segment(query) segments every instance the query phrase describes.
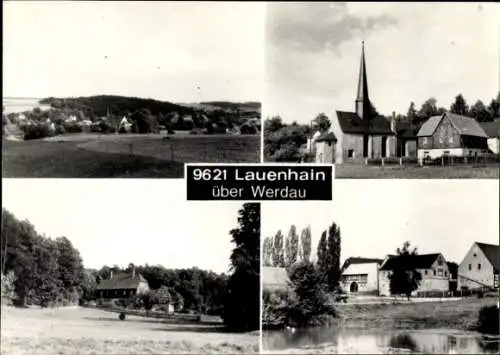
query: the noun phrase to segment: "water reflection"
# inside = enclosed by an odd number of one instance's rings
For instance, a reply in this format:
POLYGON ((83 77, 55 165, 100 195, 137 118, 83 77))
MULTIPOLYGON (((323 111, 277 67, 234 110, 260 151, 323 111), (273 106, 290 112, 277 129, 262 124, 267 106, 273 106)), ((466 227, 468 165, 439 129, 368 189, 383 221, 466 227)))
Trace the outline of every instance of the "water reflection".
POLYGON ((486 339, 474 333, 458 332, 445 329, 402 331, 374 331, 331 328, 312 328, 292 331, 271 331, 263 333, 263 347, 265 351, 308 348, 311 352, 311 347, 315 348, 315 352, 332 353, 392 353, 402 351, 406 353, 447 354, 486 354, 499 353, 499 342, 486 339))

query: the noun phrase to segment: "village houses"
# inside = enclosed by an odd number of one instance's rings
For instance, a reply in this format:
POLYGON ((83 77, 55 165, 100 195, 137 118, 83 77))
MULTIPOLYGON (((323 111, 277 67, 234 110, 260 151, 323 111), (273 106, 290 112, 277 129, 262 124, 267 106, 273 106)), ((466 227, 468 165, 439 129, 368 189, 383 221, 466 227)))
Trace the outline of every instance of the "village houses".
POLYGON ((498 289, 499 285, 500 253, 500 248, 498 245, 494 245, 477 242, 475 242, 471 247, 460 264, 458 270, 458 289, 474 289, 493 288, 498 289))

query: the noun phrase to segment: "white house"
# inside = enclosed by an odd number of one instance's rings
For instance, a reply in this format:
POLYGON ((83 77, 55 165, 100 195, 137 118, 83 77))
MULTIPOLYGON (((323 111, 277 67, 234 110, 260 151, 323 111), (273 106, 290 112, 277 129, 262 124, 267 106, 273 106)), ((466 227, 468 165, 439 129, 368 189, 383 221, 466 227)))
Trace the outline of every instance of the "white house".
POLYGON ((128 121, 127 117, 124 116, 120 122, 118 126, 118 129, 119 131, 123 129, 124 131, 128 133, 131 132, 132 128, 132 124, 128 121))
POLYGON ((498 288, 499 280, 500 258, 500 248, 498 245, 494 245, 477 242, 475 242, 471 247, 458 267, 458 289, 475 289, 489 287, 498 288))
POLYGON ((487 144, 488 144, 489 151, 495 154, 499 154, 500 152, 500 119, 496 119, 495 121, 482 123, 482 126, 485 132, 488 136, 487 144))
POLYGON ((379 278, 379 295, 386 296, 390 296, 390 276, 394 270, 408 269, 418 271, 421 275, 422 279, 417 290, 412 293, 413 297, 421 292, 437 291, 444 292, 449 291, 449 285, 451 276, 448 267, 448 265, 442 254, 438 253, 430 254, 412 255, 404 257, 391 255, 387 256, 380 267, 379 278))
POLYGON ((379 259, 355 257, 351 257, 345 261, 341 269, 342 270, 341 277, 341 287, 346 293, 359 294, 378 294, 379 284, 379 268, 383 260, 379 259))

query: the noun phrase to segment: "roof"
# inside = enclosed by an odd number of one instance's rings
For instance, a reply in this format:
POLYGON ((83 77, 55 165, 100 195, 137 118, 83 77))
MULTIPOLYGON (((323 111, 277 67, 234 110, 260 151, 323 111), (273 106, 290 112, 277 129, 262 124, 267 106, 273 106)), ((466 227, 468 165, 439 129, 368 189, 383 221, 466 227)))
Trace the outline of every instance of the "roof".
POLYGON ((141 274, 137 274, 133 278, 131 273, 116 273, 109 279, 105 279, 101 280, 99 284, 97 285, 96 290, 102 290, 123 289, 137 289, 137 288, 141 282, 147 282, 141 274))
POLYGON ((262 282, 263 288, 288 288, 290 280, 287 273, 286 269, 278 267, 262 267, 261 272, 262 282))
POLYGON ((496 138, 500 137, 500 119, 497 119, 497 120, 489 122, 485 122, 481 123, 481 125, 486 134, 491 138, 496 138))
POLYGON ((381 264, 383 261, 383 259, 374 258, 354 257, 350 257, 345 260, 343 265, 341 269, 345 269, 350 265, 357 264, 361 264, 374 263, 381 264))
POLYGON ((365 121, 353 112, 340 111, 336 111, 340 127, 343 133, 360 134, 367 133, 371 134, 390 135, 394 135, 394 132, 391 130, 390 123, 386 118, 382 116, 378 116, 368 121, 365 121))
POLYGON ((389 256, 386 262, 382 266, 379 270, 383 270, 406 269, 428 269, 433 265, 440 253, 435 253, 431 254, 412 255, 398 256, 389 256))
POLYGON ((418 132, 417 136, 423 137, 424 136, 429 136, 433 135, 436 129, 444 117, 446 117, 450 120, 452 124, 458 131, 460 135, 475 136, 484 138, 488 137, 481 125, 473 118, 468 117, 446 112, 441 115, 437 116, 433 116, 428 119, 422 126, 418 132))
POLYGON ((488 244, 484 243, 476 242, 475 243, 481 250, 485 255, 488 260, 492 265, 496 273, 497 272, 498 273, 500 269, 500 247, 497 245, 488 244))
POLYGON ((397 136, 400 138, 411 139, 416 139, 419 128, 419 127, 416 126, 406 122, 397 122, 396 127, 397 136))
POLYGON ((337 142, 337 139, 334 133, 333 132, 329 132, 321 135, 317 138, 314 140, 317 142, 337 142))

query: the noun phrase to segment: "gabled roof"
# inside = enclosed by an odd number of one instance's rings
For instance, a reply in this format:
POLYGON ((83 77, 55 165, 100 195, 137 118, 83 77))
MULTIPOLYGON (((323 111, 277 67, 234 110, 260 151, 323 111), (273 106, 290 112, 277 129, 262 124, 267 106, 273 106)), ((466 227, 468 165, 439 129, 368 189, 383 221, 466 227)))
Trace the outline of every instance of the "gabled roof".
POLYGON ((97 285, 96 290, 103 290, 124 289, 137 289, 137 288, 141 282, 147 282, 142 275, 138 274, 134 276, 130 273, 117 273, 112 276, 112 278, 108 279, 101 280, 99 284, 97 285))
POLYGON ((319 136, 315 141, 318 142, 337 142, 337 139, 334 133, 332 132, 328 132, 319 136))
POLYGON ((340 127, 343 133, 358 134, 368 133, 369 134, 394 135, 390 127, 390 123, 385 117, 381 116, 376 117, 368 121, 365 121, 353 112, 340 111, 336 111, 340 127))
POLYGON ((474 243, 481 249, 481 250, 485 255, 488 260, 492 265, 496 273, 497 272, 498 273, 500 269, 500 249, 499 245, 495 245, 477 242, 474 243))
POLYGON ((421 137, 428 136, 432 136, 438 126, 442 120, 446 117, 451 121, 452 125, 456 128, 460 135, 474 136, 486 138, 488 137, 484 130, 478 122, 473 118, 467 117, 447 112, 440 115, 431 117, 423 124, 418 133, 417 136, 421 137))
POLYGON ((383 261, 383 259, 374 258, 354 257, 350 257, 345 260, 343 265, 342 266, 341 270, 342 270, 346 269, 349 265, 358 264, 376 263, 380 265, 383 261))
POLYGON ((278 267, 262 267, 261 272, 262 282, 263 288, 288 288, 290 280, 287 273, 286 269, 278 267))
POLYGON ((481 125, 488 137, 493 138, 499 138, 500 136, 500 119, 497 119, 497 120, 489 122, 485 122, 481 123, 481 125))
POLYGON ((408 269, 426 269, 430 268, 441 254, 439 253, 435 253, 431 254, 412 255, 404 256, 389 256, 386 262, 381 266, 380 270, 408 269))

